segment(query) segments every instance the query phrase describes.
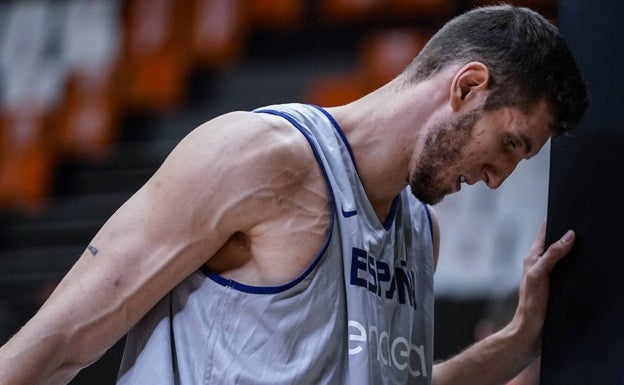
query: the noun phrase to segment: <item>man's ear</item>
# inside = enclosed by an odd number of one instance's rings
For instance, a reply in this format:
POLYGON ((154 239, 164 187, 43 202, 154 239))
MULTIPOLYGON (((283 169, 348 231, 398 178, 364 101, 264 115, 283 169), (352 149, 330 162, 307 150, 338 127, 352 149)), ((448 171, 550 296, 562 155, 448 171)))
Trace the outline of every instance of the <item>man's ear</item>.
POLYGON ((456 73, 451 84, 451 90, 450 101, 452 109, 455 111, 462 109, 465 105, 470 105, 470 109, 478 108, 480 104, 485 102, 487 95, 487 90, 489 79, 489 69, 485 64, 478 62, 470 62, 459 69, 456 73))

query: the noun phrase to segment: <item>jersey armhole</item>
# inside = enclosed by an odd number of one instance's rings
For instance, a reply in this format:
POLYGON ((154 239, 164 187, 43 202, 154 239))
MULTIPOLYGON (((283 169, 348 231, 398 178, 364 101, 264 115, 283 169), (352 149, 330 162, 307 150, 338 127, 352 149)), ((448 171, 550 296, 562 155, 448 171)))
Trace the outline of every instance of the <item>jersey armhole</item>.
POLYGON ((217 273, 212 271, 204 265, 199 270, 213 281, 224 287, 230 287, 238 291, 254 294, 276 294, 290 289, 298 284, 311 274, 311 273, 325 256, 333 236, 336 219, 336 213, 333 189, 326 169, 322 160, 318 148, 314 145, 312 135, 306 130, 292 117, 284 112, 271 109, 259 109, 254 111, 256 113, 264 113, 280 117, 286 120, 306 138, 320 167, 328 189, 328 197, 330 201, 330 222, 326 238, 321 249, 317 254, 309 266, 296 278, 290 282, 276 286, 260 286, 248 285, 223 277, 217 273))

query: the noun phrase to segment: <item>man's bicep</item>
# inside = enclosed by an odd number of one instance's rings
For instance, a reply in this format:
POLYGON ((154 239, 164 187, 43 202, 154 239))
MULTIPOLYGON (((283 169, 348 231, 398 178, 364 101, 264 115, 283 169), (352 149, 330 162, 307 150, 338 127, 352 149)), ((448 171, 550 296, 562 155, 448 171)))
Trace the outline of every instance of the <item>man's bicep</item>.
POLYGON ((219 127, 203 127, 190 134, 172 153, 151 179, 110 218, 95 236, 82 255, 43 308, 40 317, 50 321, 49 326, 62 328, 76 344, 75 355, 89 361, 95 359, 117 340, 171 289, 207 261, 227 240, 232 233, 246 227, 254 217, 239 215, 243 208, 250 200, 240 182, 233 180, 238 174, 228 154, 232 146, 224 145, 228 140, 219 131, 219 127), (73 314, 68 321, 66 314, 73 314))

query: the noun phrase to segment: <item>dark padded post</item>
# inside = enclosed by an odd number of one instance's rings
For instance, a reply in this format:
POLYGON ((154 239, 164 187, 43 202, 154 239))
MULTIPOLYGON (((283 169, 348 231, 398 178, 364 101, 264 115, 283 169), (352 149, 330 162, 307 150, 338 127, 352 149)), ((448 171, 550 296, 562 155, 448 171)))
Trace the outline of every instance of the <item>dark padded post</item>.
POLYGON ((551 295, 543 337, 541 385, 624 385, 624 108, 624 21, 620 18, 624 11, 624 2, 617 0, 598 1, 592 0, 561 0, 559 8, 559 27, 577 57, 590 91, 592 102, 586 118, 576 131, 552 141, 547 236, 547 245, 557 239, 569 228, 576 230, 578 235, 577 243, 571 254, 558 264, 552 274, 551 295))

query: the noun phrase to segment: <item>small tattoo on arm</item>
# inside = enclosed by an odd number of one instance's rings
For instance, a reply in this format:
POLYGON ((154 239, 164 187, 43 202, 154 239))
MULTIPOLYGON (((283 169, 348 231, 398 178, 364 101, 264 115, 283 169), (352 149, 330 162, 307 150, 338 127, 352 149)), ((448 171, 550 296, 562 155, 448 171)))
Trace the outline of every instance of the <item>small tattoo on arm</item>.
POLYGON ((98 254, 98 249, 91 245, 90 246, 89 244, 87 248, 92 255, 92 256, 96 256, 97 252, 98 254))

